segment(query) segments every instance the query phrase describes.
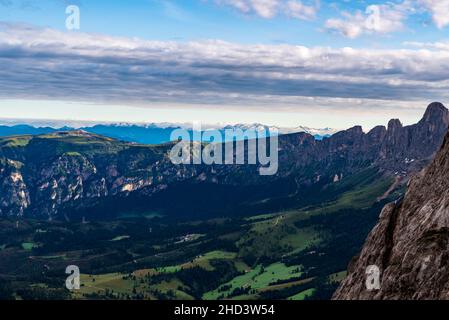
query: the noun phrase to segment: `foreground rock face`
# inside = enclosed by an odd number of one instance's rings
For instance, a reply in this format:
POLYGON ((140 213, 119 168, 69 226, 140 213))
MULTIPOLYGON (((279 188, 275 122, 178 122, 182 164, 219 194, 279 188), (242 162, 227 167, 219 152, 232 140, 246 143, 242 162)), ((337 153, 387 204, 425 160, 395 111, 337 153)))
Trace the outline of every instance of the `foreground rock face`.
POLYGON ((355 258, 350 265, 348 276, 334 295, 335 299, 449 299, 449 133, 445 139, 443 146, 432 163, 417 176, 410 181, 408 190, 403 200, 387 205, 383 210, 380 216, 380 221, 370 234, 359 257, 355 258), (366 285, 367 276, 366 272, 369 265, 376 265, 380 270, 380 289, 368 291, 366 285))

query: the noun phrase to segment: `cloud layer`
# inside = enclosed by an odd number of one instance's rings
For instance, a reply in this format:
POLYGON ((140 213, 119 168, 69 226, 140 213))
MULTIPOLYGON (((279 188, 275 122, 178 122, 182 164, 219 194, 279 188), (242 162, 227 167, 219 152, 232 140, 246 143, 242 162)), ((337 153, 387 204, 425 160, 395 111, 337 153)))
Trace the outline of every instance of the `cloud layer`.
MULTIPOLYGON (((406 20, 412 15, 416 14, 425 13, 430 15, 435 25, 440 29, 449 25, 449 0, 402 0, 394 2, 383 2, 367 4, 364 10, 357 10, 350 12, 344 10, 340 11, 340 17, 336 17, 330 18, 325 21, 325 29, 336 32, 348 38, 356 38, 365 34, 386 34, 404 29, 406 20)), ((280 15, 303 20, 312 20, 316 18, 321 6, 319 0, 308 0, 307 2, 299 0, 215 0, 216 4, 230 6, 246 14, 253 14, 266 19, 270 19, 280 15)))
POLYGON ((399 4, 389 3, 378 5, 371 5, 367 6, 365 12, 357 11, 353 14, 346 12, 342 12, 343 18, 339 18, 327 19, 325 27, 330 30, 334 30, 349 38, 355 38, 360 36, 363 34, 371 34, 376 33, 385 34, 398 31, 404 28, 404 21, 415 9, 412 1, 407 0, 399 4))
POLYGON ((308 0, 304 1, 298 0, 215 0, 216 4, 230 6, 246 14, 252 13, 264 18, 269 19, 281 14, 293 18, 304 20, 309 20, 314 19, 320 6, 320 0, 308 0))
POLYGON ((445 100, 449 92, 449 47, 441 46, 430 49, 390 50, 378 50, 315 48, 286 45, 242 45, 219 41, 193 42, 188 43, 147 41, 80 33, 68 33, 22 25, 15 25, 2 23, 0 30, 0 98, 41 99, 125 103, 131 104, 174 103, 220 105, 234 105, 246 108, 265 106, 275 108, 287 105, 300 108, 302 103, 311 99, 322 99, 339 101, 350 98, 353 103, 364 100, 426 101, 445 100))

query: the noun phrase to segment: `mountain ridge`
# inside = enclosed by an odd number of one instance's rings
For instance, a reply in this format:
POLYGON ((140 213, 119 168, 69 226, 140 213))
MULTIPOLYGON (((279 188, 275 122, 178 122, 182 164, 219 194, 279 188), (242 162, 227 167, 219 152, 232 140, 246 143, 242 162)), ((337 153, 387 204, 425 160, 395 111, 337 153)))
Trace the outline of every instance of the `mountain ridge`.
POLYGON ((449 173, 449 132, 440 150, 432 163, 411 179, 404 198, 389 204, 382 211, 378 223, 370 233, 360 254, 350 263, 348 276, 334 295, 334 299, 339 300, 381 299, 394 300, 427 299, 449 299, 449 267, 448 263, 449 233, 448 207, 449 173), (366 271, 369 266, 376 266, 379 271, 379 279, 380 287, 376 290, 368 290, 365 285, 366 277, 366 271))
POLYGON ((174 166, 168 156, 171 144, 148 146, 124 142, 81 131, 52 133, 38 136, 19 136, 0 139, 0 184, 2 188, 0 195, 0 214, 18 216, 24 215, 52 217, 74 207, 81 208, 93 206, 100 201, 113 196, 124 198, 136 194, 144 200, 171 190, 180 190, 192 196, 193 186, 209 185, 210 199, 219 199, 223 188, 228 188, 232 200, 227 202, 231 212, 251 199, 255 203, 272 197, 272 210, 295 205, 323 193, 329 186, 368 168, 373 168, 383 175, 399 178, 401 183, 406 183, 410 174, 422 169, 430 160, 441 145, 449 122, 447 109, 440 103, 432 103, 421 121, 414 125, 404 127, 396 121, 391 121, 389 127, 377 127, 365 134, 359 125, 338 133, 320 142, 307 132, 279 136, 279 171, 275 176, 261 177, 258 173, 258 166, 244 165, 184 165, 174 166), (280 185, 274 190, 273 185, 280 185))

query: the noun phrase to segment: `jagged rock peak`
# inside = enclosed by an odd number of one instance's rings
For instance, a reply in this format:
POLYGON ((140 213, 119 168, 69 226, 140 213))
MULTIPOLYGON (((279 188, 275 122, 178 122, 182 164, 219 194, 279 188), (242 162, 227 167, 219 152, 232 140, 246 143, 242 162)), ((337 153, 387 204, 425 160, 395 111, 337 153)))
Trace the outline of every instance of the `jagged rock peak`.
POLYGON ((355 126, 351 128, 346 131, 356 134, 362 135, 364 133, 363 130, 362 126, 355 126))
POLYGON ((351 138, 355 138, 355 137, 359 138, 365 135, 361 126, 355 126, 346 130, 338 132, 331 137, 333 141, 334 140, 338 140, 342 138, 347 138, 345 139, 351 138))
POLYGON ((398 119, 391 119, 388 124, 388 131, 394 131, 398 129, 401 129, 403 126, 400 120, 398 119))
POLYGON ((432 102, 427 108, 423 118, 423 121, 432 121, 442 119, 448 119, 449 117, 449 112, 448 110, 442 103, 438 102, 432 102))
POLYGON ((384 126, 377 126, 375 127, 369 131, 367 135, 371 137, 377 137, 381 138, 384 137, 387 131, 386 127, 384 126))

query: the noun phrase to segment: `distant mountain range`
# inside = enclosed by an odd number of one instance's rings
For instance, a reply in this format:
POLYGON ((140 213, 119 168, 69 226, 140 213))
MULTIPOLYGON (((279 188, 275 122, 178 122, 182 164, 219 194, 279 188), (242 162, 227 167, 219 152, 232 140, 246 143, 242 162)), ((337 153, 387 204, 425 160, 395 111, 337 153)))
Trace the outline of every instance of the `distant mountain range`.
MULTIPOLYGON (((45 126, 41 126, 25 124, 16 124, 0 125, 0 137, 16 135, 36 135, 53 133, 61 131, 67 131, 82 130, 90 133, 97 134, 124 141, 145 144, 159 144, 169 142, 171 133, 176 129, 182 128, 187 129, 193 137, 193 129, 187 125, 172 124, 168 123, 154 124, 135 124, 122 123, 118 124, 99 124, 90 126, 76 127, 70 127, 66 126, 62 127, 45 126)), ((238 124, 215 128, 223 134, 222 135, 223 139, 215 142, 223 142, 225 139, 224 131, 227 129, 240 129, 244 131, 250 129, 255 129, 264 134, 260 136, 266 135, 270 132, 274 132, 274 130, 280 134, 287 134, 301 132, 309 133, 319 140, 329 137, 337 131, 330 128, 316 129, 301 126, 294 128, 288 128, 272 127, 260 124, 238 124)), ((208 126, 203 130, 208 130, 215 129, 213 126, 208 126)), ((242 137, 237 137, 237 140, 244 139, 243 135, 242 137)))
MULTIPOLYGON (((181 212, 198 212, 194 198, 203 203, 207 199, 216 199, 214 208, 207 207, 207 214, 236 214, 241 211, 248 211, 248 203, 262 203, 263 207, 256 210, 278 210, 282 207, 296 206, 312 199, 319 203, 325 196, 332 197, 329 188, 337 182, 348 179, 369 168, 379 177, 396 178, 396 184, 405 183, 410 175, 427 165, 441 145, 449 123, 448 111, 441 103, 433 103, 428 108, 422 120, 415 125, 403 127, 399 120, 391 120, 387 128, 379 126, 366 133, 358 126, 335 134, 326 140, 318 141, 309 133, 298 133, 282 135, 279 142, 279 171, 276 176, 262 177, 258 174, 258 167, 249 165, 183 165, 177 166, 172 164, 168 156, 171 145, 146 146, 138 145, 105 137, 107 130, 114 130, 115 126, 99 127, 94 130, 102 135, 80 131, 52 132, 41 135, 0 138, 0 214, 13 215, 27 214, 50 217, 60 214, 101 205, 103 201, 118 197, 121 205, 130 205, 124 200, 132 195, 134 204, 140 201, 147 206, 161 206, 161 210, 181 212), (166 199, 181 195, 187 199, 180 207, 166 199), (163 194, 159 203, 156 199, 148 203, 148 198, 163 194)), ((92 210, 97 214, 105 210, 92 210)), ((29 133, 37 133, 31 128, 29 133)))

